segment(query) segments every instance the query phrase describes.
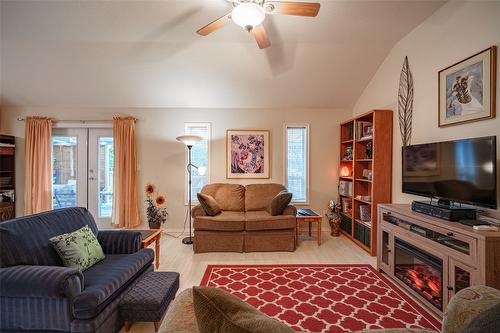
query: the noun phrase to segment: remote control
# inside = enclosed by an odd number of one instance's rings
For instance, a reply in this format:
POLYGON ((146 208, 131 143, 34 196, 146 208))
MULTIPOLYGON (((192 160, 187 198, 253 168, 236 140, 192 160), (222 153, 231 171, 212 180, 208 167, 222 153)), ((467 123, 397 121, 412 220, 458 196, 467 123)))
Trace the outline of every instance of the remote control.
POLYGON ((479 231, 498 231, 498 227, 497 226, 485 225, 476 225, 478 226, 473 226, 473 229, 479 231))

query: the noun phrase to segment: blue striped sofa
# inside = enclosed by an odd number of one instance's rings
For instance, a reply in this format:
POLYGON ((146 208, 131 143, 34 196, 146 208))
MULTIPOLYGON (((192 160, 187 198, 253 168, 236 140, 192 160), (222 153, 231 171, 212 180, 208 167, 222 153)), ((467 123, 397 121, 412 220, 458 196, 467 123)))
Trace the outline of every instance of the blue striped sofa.
POLYGON ((19 218, 0 223, 0 332, 118 332, 124 323, 119 314, 118 307, 120 301, 136 279, 146 272, 153 269, 154 252, 150 249, 141 249, 141 236, 140 232, 120 230, 99 231, 91 214, 85 208, 67 208, 19 218), (59 257, 49 244, 49 237, 74 231, 86 225, 96 234, 107 258, 82 272, 63 266, 59 257))

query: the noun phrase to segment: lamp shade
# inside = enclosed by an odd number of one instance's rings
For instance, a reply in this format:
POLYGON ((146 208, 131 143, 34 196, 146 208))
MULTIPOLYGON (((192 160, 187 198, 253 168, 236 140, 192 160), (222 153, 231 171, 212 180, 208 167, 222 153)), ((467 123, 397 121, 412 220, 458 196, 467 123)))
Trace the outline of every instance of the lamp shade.
POLYGON ((207 168, 206 166, 199 166, 197 170, 199 175, 204 176, 206 174, 207 168))
POLYGON ((231 17, 232 21, 238 25, 248 30, 252 29, 263 22, 265 18, 265 12, 262 6, 258 5, 254 3, 241 3, 232 10, 231 17))
POLYGON ((176 137, 176 140, 183 143, 187 146, 192 146, 196 143, 203 140, 204 139, 200 136, 190 135, 182 135, 184 136, 180 136, 176 137))

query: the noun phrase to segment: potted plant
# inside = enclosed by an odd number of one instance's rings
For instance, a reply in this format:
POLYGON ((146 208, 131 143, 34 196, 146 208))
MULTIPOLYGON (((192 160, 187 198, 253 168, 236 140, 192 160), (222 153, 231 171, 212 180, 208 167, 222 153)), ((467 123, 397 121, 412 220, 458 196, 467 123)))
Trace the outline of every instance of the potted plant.
POLYGON ((338 201, 334 199, 329 202, 328 209, 328 211, 326 215, 329 221, 329 222, 331 229, 331 236, 337 237, 340 236, 340 231, 341 217, 340 213, 341 209, 341 205, 339 201, 338 201))
POLYGON ((165 196, 156 192, 156 187, 153 183, 148 183, 145 187, 145 192, 147 197, 145 201, 147 205, 147 209, 146 211, 148 223, 150 229, 160 229, 161 225, 166 222, 168 214, 166 207, 166 200, 165 196))

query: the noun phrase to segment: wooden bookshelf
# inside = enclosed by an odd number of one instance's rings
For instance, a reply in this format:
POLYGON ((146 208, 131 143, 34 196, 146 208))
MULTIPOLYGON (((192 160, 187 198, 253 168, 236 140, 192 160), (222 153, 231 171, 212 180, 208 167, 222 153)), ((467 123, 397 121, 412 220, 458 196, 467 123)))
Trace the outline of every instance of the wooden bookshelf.
POLYGON ((340 145, 339 182, 351 182, 352 190, 351 196, 341 195, 339 191, 339 199, 341 203, 350 203, 351 212, 342 212, 341 233, 372 255, 376 256, 377 242, 377 204, 391 203, 392 179, 392 134, 393 114, 391 110, 373 110, 342 122, 340 126, 340 145), (371 221, 362 221, 360 214, 361 205, 370 213, 371 221), (363 170, 370 170, 373 178, 369 179, 363 176, 363 170), (347 159, 346 154, 352 149, 352 159, 347 159), (350 172, 347 176, 345 167, 350 172), (368 127, 372 128, 371 134, 368 127))
POLYGON ((3 221, 15 218, 15 205, 14 201, 15 197, 14 195, 15 187, 15 138, 12 136, 0 135, 0 221, 3 221))

